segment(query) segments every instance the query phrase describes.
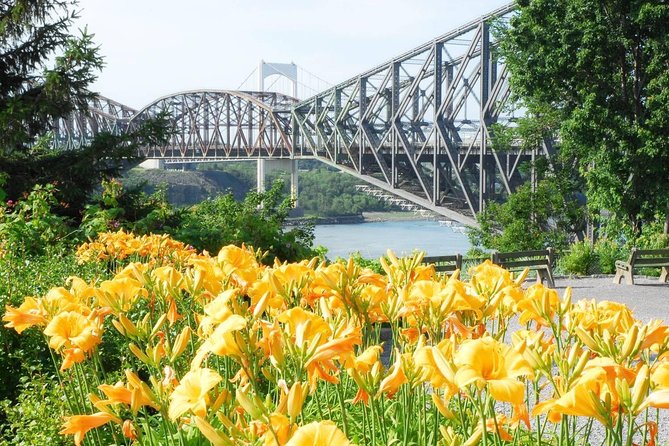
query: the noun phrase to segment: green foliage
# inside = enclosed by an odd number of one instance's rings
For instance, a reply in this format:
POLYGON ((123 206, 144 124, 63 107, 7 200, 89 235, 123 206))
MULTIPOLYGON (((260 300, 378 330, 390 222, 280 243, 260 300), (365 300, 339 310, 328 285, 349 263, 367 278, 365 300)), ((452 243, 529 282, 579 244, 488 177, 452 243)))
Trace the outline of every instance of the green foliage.
POLYGON ((167 199, 165 189, 161 188, 151 195, 145 194, 142 190, 142 184, 128 189, 118 180, 102 180, 102 191, 85 209, 80 227, 83 239, 94 238, 99 232, 114 231, 122 228, 140 235, 154 233, 171 232, 180 224, 181 212, 170 205, 167 199))
POLYGON ((1 427, 0 445, 4 446, 69 445, 68 438, 59 434, 62 424, 62 418, 66 412, 63 393, 56 379, 45 374, 39 373, 34 373, 22 377, 20 387, 20 393, 16 401, 7 400, 0 402, 0 417, 6 419, 6 423, 1 427))
POLYGON ((560 262, 560 267, 566 274, 585 275, 590 274, 594 272, 594 269, 597 264, 597 257, 595 249, 590 240, 584 240, 572 244, 568 253, 561 257, 560 262))
POLYGON ((283 183, 275 182, 270 190, 264 193, 250 192, 242 202, 236 202, 231 194, 221 195, 213 199, 205 201, 191 208, 183 217, 183 224, 174 232, 176 238, 197 248, 214 253, 227 244, 248 245, 267 253, 265 261, 272 263, 276 257, 282 261, 294 261, 312 257, 313 227, 305 224, 284 231, 284 226, 292 205, 291 198, 282 198, 283 183))
POLYGON ((664 233, 663 228, 664 222, 659 217, 647 223, 643 232, 639 237, 634 240, 634 247, 642 249, 660 249, 669 247, 669 234, 664 233))
POLYGON ((501 53, 511 73, 511 86, 521 106, 527 110, 528 127, 535 127, 534 133, 545 136, 558 134, 560 141, 560 156, 566 164, 572 162, 585 180, 589 207, 594 210, 605 209, 624 222, 637 237, 646 222, 652 220, 657 212, 667 213, 669 203, 669 133, 669 71, 666 67, 669 51, 668 27, 669 9, 663 2, 618 0, 603 2, 595 0, 524 0, 518 2, 518 13, 513 17, 501 43, 501 53))
POLYGON ((6 199, 6 193, 3 187, 6 183, 7 179, 7 174, 3 173, 5 172, 0 172, 0 206, 6 199))
MULTIPOLYGON (((359 251, 355 251, 357 252, 352 253, 350 257, 356 265, 366 268, 370 269, 376 273, 381 274, 385 273, 379 259, 368 259, 363 257, 359 251)), ((337 261, 343 261, 348 259, 342 259, 338 258, 337 261)))
POLYGON ((600 271, 604 274, 614 274, 616 270, 615 261, 620 260, 626 260, 629 255, 629 250, 624 249, 619 243, 609 239, 604 238, 598 240, 595 244, 594 249, 597 256, 600 271))
POLYGON ((87 88, 96 78, 96 73, 103 65, 98 48, 94 46, 90 34, 84 31, 78 37, 67 32, 77 16, 70 11, 77 2, 66 0, 16 0, 0 3, 0 52, 3 62, 0 66, 0 155, 29 154, 38 138, 50 131, 51 118, 64 116, 81 106, 93 95, 87 88))
POLYGON ((64 218, 55 214, 53 210, 58 203, 54 195, 56 191, 54 185, 49 184, 45 186, 36 185, 31 192, 22 201, 8 203, 9 209, 4 213, 0 214, 0 240, 5 251, 18 256, 43 254, 51 247, 59 243, 63 242, 69 231, 68 227, 64 218))
POLYGON ((200 170, 221 170, 234 176, 250 190, 256 188, 257 174, 257 166, 255 162, 248 162, 244 161, 242 162, 210 163, 201 164, 196 167, 200 170))
MULTIPOLYGON (((299 164, 299 205, 306 214, 321 217, 331 217, 351 215, 359 215, 363 212, 391 211, 396 207, 375 197, 367 195, 356 190, 355 186, 361 184, 359 180, 352 176, 328 167, 319 161, 302 160, 299 164)), ((221 164, 203 165, 200 169, 207 169, 218 168, 233 175, 247 186, 251 190, 255 188, 256 176, 256 168, 254 163, 244 162, 234 162, 221 164)), ((284 179, 282 171, 275 171, 268 174, 268 180, 273 181, 284 179)))
POLYGON ((534 192, 530 184, 521 185, 515 193, 510 195, 508 201, 502 204, 493 203, 483 212, 476 216, 481 228, 470 228, 467 233, 473 246, 505 252, 550 248, 561 249, 566 248, 569 234, 574 232, 578 225, 582 224, 582 214, 575 200, 566 198, 564 190, 560 190, 560 181, 545 180, 538 183, 534 192))

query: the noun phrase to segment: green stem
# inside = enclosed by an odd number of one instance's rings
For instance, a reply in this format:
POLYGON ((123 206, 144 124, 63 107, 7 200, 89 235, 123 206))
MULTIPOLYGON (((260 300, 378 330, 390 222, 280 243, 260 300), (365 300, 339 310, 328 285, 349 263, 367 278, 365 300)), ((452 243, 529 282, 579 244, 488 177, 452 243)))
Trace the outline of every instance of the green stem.
POLYGON ((343 390, 341 385, 335 385, 335 387, 339 403, 342 416, 343 429, 346 436, 348 439, 349 434, 347 414, 345 407, 344 401, 343 390))

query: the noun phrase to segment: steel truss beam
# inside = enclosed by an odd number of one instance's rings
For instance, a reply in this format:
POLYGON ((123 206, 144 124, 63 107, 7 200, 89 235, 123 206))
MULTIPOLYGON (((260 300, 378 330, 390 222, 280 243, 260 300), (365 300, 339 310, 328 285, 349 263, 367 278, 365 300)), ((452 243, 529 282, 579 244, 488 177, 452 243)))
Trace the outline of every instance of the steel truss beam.
POLYGON ((136 114, 136 110, 112 100, 102 96, 96 96, 89 103, 86 111, 74 113, 67 117, 56 120, 53 125, 54 146, 67 150, 73 150, 89 143, 95 135, 104 132, 119 134, 125 132, 130 118, 136 114))
POLYGON ((474 216, 492 201, 502 201, 520 184, 530 178, 517 167, 530 160, 538 154, 517 149, 501 152, 492 145, 495 123, 508 123, 512 118, 504 113, 504 105, 509 95, 506 69, 495 54, 495 42, 489 26, 492 20, 507 20, 515 6, 510 4, 298 104, 293 111, 293 143, 297 155, 314 157, 354 173, 364 179, 397 195, 413 197, 413 201, 466 224, 475 224, 474 216))
POLYGON ((135 114, 129 122, 129 129, 133 129, 143 121, 163 113, 172 124, 169 140, 164 145, 141 148, 141 154, 148 158, 161 159, 167 162, 192 162, 198 159, 238 159, 281 158, 292 157, 293 153, 292 145, 289 137, 290 109, 298 101, 282 94, 266 92, 223 91, 191 91, 174 94, 158 99, 135 114))

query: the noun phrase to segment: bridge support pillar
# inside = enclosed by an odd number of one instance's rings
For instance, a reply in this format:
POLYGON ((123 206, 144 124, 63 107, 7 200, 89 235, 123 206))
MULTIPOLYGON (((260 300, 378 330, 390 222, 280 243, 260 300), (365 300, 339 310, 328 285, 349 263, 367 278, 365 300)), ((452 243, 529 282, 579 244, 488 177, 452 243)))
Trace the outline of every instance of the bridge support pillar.
POLYGON ((158 159, 147 159, 138 165, 142 168, 145 169, 163 169, 165 168, 165 164, 164 160, 158 159))
POLYGON ((266 189, 265 176, 269 173, 277 170, 281 170, 290 173, 290 190, 291 196, 294 200, 294 206, 297 207, 298 203, 298 179, 297 160, 293 159, 274 159, 270 160, 264 159, 259 159, 257 162, 257 190, 263 193, 266 189))

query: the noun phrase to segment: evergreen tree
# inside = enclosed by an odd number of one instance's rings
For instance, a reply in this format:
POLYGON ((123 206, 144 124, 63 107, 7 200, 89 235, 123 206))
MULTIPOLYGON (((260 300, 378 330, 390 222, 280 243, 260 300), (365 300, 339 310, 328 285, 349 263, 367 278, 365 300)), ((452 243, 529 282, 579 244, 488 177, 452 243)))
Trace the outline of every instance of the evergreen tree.
POLYGON ((75 19, 76 0, 2 0, 0 4, 0 170, 6 178, 5 190, 7 198, 14 199, 28 191, 37 183, 56 183, 61 193, 61 200, 69 204, 71 214, 77 215, 89 191, 99 183, 101 178, 117 173, 123 162, 134 157, 137 144, 159 137, 163 129, 162 124, 151 123, 133 135, 101 135, 88 146, 76 152, 57 151, 50 147, 51 139, 49 133, 55 120, 77 111, 85 111, 87 102, 94 94, 89 88, 104 63, 88 31, 81 31, 77 36, 69 31, 75 19))

